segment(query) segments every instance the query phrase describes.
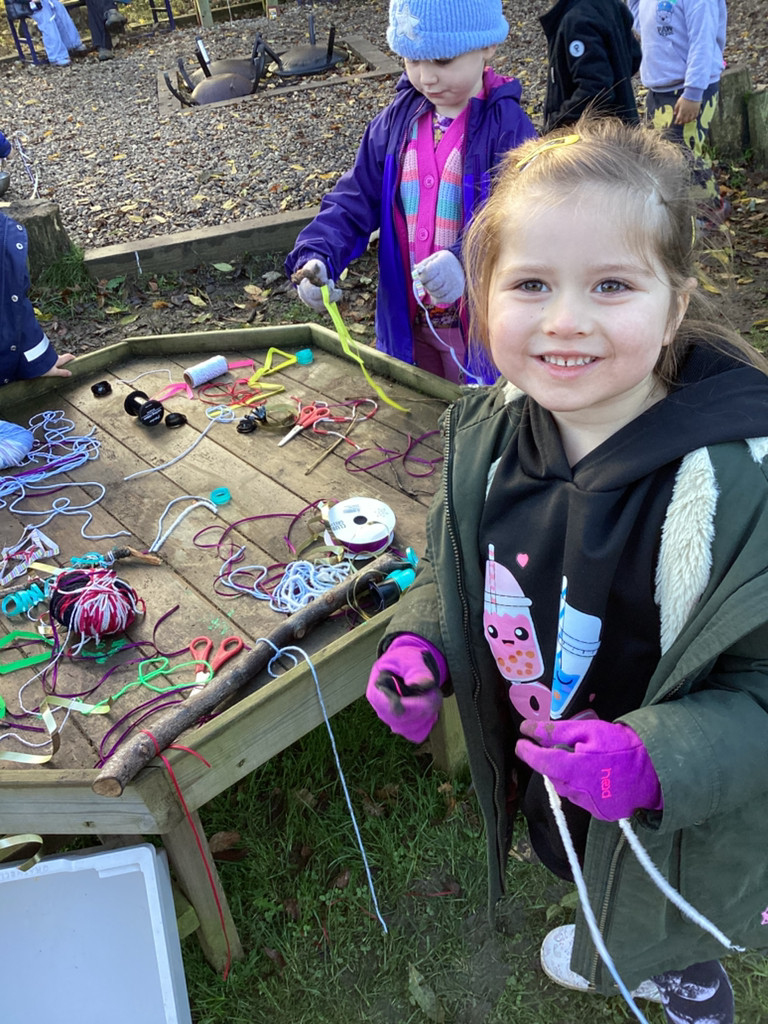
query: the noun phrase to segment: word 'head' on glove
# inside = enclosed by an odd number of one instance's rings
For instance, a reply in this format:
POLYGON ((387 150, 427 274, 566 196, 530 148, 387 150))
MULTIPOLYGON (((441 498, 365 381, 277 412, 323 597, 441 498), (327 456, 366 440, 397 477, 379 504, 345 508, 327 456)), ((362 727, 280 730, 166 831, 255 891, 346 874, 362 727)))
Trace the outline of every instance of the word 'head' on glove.
POLYGON ((421 261, 414 267, 414 271, 434 302, 444 304, 450 304, 457 301, 464 293, 466 280, 463 268, 458 258, 449 250, 439 250, 421 261))
POLYGON ((444 656, 433 644, 418 635, 406 633, 397 636, 372 667, 365 696, 380 719, 396 733, 415 743, 423 742, 436 722, 442 702, 441 688, 447 678, 447 667, 444 656))
POLYGON ((595 718, 553 722, 523 721, 520 731, 526 739, 519 739, 516 745, 516 754, 535 771, 549 778, 560 796, 585 809, 597 819, 613 821, 629 817, 637 810, 662 810, 663 800, 659 780, 645 745, 635 731, 625 724, 606 722, 595 718))
POLYGON ((317 311, 321 311, 325 308, 321 289, 323 285, 328 285, 330 303, 337 302, 342 296, 342 292, 329 277, 326 265, 319 259, 311 259, 296 271, 293 277, 299 279, 297 291, 300 300, 309 307, 317 311))

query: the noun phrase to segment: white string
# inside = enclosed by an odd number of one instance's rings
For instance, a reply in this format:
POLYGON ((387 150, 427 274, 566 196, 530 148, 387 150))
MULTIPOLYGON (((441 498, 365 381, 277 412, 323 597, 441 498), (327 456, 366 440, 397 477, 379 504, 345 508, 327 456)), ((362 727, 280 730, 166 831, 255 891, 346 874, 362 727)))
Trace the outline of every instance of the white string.
POLYGON ((33 172, 30 162, 22 146, 22 139, 28 142, 28 137, 20 131, 16 131, 13 136, 15 146, 24 166, 26 172, 32 183, 32 192, 30 198, 36 198, 38 194, 39 177, 36 170, 33 172))
POLYGON ((132 384, 144 377, 149 375, 166 374, 170 383, 172 380, 172 375, 170 370, 166 369, 158 369, 156 370, 149 370, 141 373, 131 379, 117 378, 118 382, 125 384, 132 384))
POLYGON ((43 440, 36 439, 35 444, 23 464, 43 462, 39 469, 29 468, 16 475, 0 476, 0 510, 8 505, 5 499, 14 494, 24 495, 25 488, 59 474, 73 470, 87 462, 98 458, 101 444, 93 435, 95 426, 85 435, 71 435, 76 425, 65 417, 62 409, 38 413, 29 420, 30 431, 35 434, 42 429, 43 440), (58 454, 54 449, 62 449, 58 454))
POLYGON ((270 608, 278 612, 293 613, 305 607, 332 587, 347 578, 353 570, 353 564, 348 560, 344 560, 334 565, 317 565, 311 562, 302 560, 289 563, 280 581, 273 590, 270 600, 270 608))
POLYGON ((452 346, 445 341, 434 328, 429 312, 424 304, 423 300, 426 294, 426 290, 417 276, 414 276, 412 285, 414 297, 418 306, 423 310, 426 318, 426 323, 430 330, 441 346, 447 349, 453 361, 460 370, 462 374, 476 384, 483 384, 482 379, 471 373, 458 359, 452 346))
POLYGON ((137 478, 141 476, 168 468, 189 454, 204 438, 215 423, 231 423, 235 418, 234 410, 226 406, 219 405, 210 408, 205 412, 210 421, 198 437, 189 448, 174 458, 159 466, 141 470, 123 478, 125 481, 137 478))
MULTIPOLYGON (((91 501, 81 506, 72 506, 70 499, 65 496, 58 497, 53 501, 50 509, 39 511, 18 508, 19 503, 30 495, 26 493, 16 499, 9 505, 9 511, 26 516, 49 516, 43 522, 36 524, 38 529, 42 529, 59 514, 66 515, 86 514, 86 520, 80 530, 81 536, 87 540, 94 540, 111 539, 121 536, 131 536, 131 532, 126 530, 98 535, 90 535, 85 532, 93 518, 93 513, 86 511, 99 503, 106 493, 106 487, 98 481, 88 481, 86 482, 66 482, 57 484, 57 490, 72 486, 81 489, 96 486, 100 491, 99 495, 91 501)), ((49 491, 48 485, 27 485, 26 492, 42 489, 49 491)))
POLYGON ((617 822, 641 865, 664 895, 686 916, 695 924, 710 934, 724 946, 734 951, 744 952, 746 948, 737 945, 727 938, 722 931, 689 903, 685 899, 664 877, 656 866, 632 829, 628 819, 624 818, 617 822))
POLYGON ((148 549, 149 554, 157 552, 171 533, 189 513, 199 507, 204 507, 214 514, 218 511, 216 507, 210 500, 198 496, 184 495, 170 501, 161 515, 158 524, 158 531, 154 540, 148 549), (195 503, 182 511, 169 528, 162 535, 162 524, 165 516, 173 505, 183 500, 191 500, 195 503))
POLYGON ((332 728, 320 687, 315 667, 307 653, 301 648, 294 646, 279 648, 269 639, 262 637, 256 643, 264 642, 276 652, 266 667, 271 677, 276 678, 278 673, 273 670, 273 665, 279 658, 286 656, 293 661, 294 666, 298 664, 297 654, 303 658, 312 674, 318 699, 330 739, 332 751, 362 859, 375 912, 385 934, 388 933, 388 927, 380 912, 372 876, 362 838, 355 815, 336 745, 332 728))
POLYGON ((633 998, 620 976, 602 938, 589 899, 584 879, 562 809, 560 798, 549 778, 545 774, 543 777, 550 804, 566 853, 571 872, 575 882, 584 915, 595 946, 618 987, 640 1024, 648 1024, 647 1020, 635 1003, 633 998))

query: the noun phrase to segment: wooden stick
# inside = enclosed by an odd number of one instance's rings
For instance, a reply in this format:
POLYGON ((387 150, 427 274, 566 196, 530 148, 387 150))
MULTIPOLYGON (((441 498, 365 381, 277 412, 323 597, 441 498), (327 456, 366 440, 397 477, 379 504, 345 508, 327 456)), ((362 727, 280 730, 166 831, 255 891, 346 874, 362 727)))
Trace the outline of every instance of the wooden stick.
POLYGON ((93 791, 102 796, 119 797, 128 783, 162 750, 175 741, 183 731, 191 727, 248 684, 265 668, 277 649, 288 646, 302 639, 309 630, 349 603, 350 596, 370 578, 386 576, 403 563, 402 557, 385 552, 363 569, 331 588, 304 608, 284 619, 266 638, 261 640, 235 668, 211 680, 200 690, 192 693, 183 703, 167 710, 151 722, 149 729, 157 743, 144 733, 138 733, 124 742, 106 763, 92 785, 93 791))
POLYGON ((304 475, 308 475, 328 456, 335 450, 350 433, 356 421, 356 415, 357 411, 355 408, 352 418, 348 427, 344 434, 339 436, 333 444, 325 450, 321 454, 305 471, 304 475))

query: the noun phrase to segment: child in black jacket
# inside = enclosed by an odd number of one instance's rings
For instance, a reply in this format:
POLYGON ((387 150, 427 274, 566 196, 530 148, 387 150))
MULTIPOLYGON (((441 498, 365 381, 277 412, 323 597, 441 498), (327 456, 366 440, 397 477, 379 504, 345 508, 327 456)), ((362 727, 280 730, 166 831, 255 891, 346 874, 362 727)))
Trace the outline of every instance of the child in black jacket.
POLYGON ((546 131, 575 122, 588 107, 597 113, 617 116, 629 123, 638 123, 638 114, 631 79, 638 70, 641 62, 640 44, 632 31, 633 20, 629 10, 622 0, 558 0, 540 19, 548 44, 549 73, 544 113, 546 131))

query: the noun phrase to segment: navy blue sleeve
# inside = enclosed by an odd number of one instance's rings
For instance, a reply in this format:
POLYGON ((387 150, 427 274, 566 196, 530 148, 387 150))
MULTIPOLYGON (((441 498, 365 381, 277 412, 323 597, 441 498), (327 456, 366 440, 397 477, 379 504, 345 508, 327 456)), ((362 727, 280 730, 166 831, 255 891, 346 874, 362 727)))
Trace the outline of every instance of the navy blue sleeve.
POLYGON ((27 267, 27 234, 23 227, 9 218, 1 216, 0 224, 0 383, 6 383, 16 379, 26 379, 42 376, 55 365, 58 357, 38 321, 28 296, 29 278, 27 267))

